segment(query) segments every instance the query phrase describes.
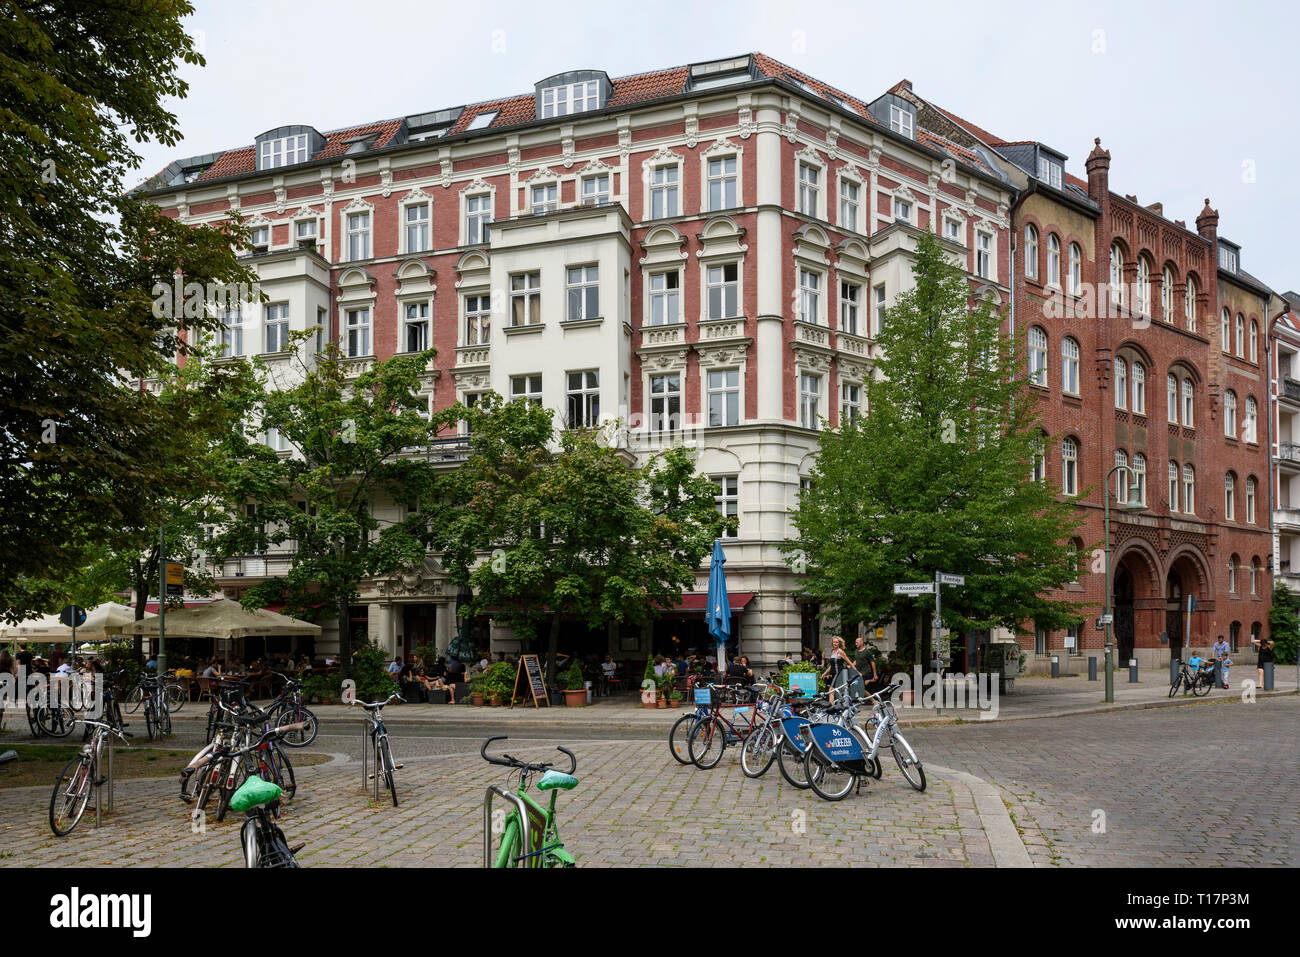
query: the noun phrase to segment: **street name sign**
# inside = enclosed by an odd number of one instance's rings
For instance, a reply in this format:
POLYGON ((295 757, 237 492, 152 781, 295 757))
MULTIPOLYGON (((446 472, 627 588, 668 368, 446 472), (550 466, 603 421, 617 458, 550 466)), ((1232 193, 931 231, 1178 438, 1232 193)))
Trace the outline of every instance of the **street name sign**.
POLYGON ((939 584, 944 585, 965 586, 965 575, 944 573, 938 573, 937 578, 939 584))
POLYGON ((898 583, 893 586, 894 594, 907 595, 934 594, 935 590, 934 582, 920 582, 918 583, 898 583))

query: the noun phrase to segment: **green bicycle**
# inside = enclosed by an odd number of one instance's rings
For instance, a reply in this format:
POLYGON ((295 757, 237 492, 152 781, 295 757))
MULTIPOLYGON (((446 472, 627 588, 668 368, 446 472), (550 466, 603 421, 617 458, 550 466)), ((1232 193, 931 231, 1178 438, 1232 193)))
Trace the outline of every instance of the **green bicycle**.
POLYGON ((572 790, 579 780, 572 775, 576 768, 576 757, 565 747, 556 748, 570 759, 570 767, 567 773, 555 770, 551 762, 532 764, 503 753, 501 757, 490 757, 486 750, 493 742, 507 740, 507 736, 492 736, 484 742, 480 751, 482 757, 490 763, 516 769, 519 773, 518 789, 514 794, 496 784, 488 787, 484 802, 484 866, 489 868, 538 867, 574 867, 577 861, 564 848, 558 835, 555 810, 558 790, 572 790), (537 803, 527 792, 530 776, 540 772, 537 790, 552 791, 548 809, 537 803), (499 809, 499 818, 493 815, 493 799, 502 798, 511 809, 499 809), (499 843, 493 840, 499 834, 499 843))

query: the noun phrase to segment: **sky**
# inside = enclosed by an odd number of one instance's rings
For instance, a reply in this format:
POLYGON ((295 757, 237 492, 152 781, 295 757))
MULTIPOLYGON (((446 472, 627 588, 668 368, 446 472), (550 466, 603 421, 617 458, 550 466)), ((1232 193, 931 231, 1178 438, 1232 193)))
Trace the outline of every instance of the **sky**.
POLYGON ((917 94, 1008 140, 1039 140, 1068 155, 1067 170, 1079 176, 1095 136, 1111 153, 1110 188, 1147 204, 1163 201, 1166 216, 1192 224, 1206 196, 1220 213, 1219 235, 1243 245, 1241 267, 1280 291, 1300 288, 1300 261, 1293 246, 1300 200, 1296 107, 1300 100, 1300 59, 1286 49, 1300 33, 1300 4, 1277 2, 1022 2, 1018 0, 906 3, 659 0, 655 3, 456 2, 405 0, 197 0, 187 26, 208 62, 180 71, 189 86, 187 98, 170 103, 185 139, 175 147, 141 146, 141 180, 179 158, 247 145, 262 131, 299 122, 322 131, 528 92, 538 79, 572 69, 602 69, 612 77, 759 51, 868 101, 906 77, 917 94))

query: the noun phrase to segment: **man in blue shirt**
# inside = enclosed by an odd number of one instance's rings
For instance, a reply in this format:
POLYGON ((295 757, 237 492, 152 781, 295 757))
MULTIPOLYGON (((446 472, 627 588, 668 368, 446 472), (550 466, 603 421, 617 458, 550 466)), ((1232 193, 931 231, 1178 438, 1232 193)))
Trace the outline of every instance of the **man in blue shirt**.
POLYGON ((1217 664, 1223 689, 1229 689, 1229 668, 1232 663, 1229 657, 1230 649, 1229 644, 1225 641, 1224 636, 1220 635, 1213 646, 1211 657, 1217 664))

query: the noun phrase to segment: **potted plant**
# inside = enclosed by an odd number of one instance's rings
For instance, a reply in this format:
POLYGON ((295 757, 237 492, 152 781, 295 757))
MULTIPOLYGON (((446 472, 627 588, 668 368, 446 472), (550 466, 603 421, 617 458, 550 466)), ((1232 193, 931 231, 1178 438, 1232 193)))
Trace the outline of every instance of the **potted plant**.
POLYGON ((566 706, 573 707, 586 706, 586 693, 584 680, 579 663, 575 659, 564 676, 565 684, 564 698, 566 706))
POLYGON ((485 690, 493 706, 500 706, 511 702, 516 681, 516 668, 507 662, 497 662, 489 667, 485 675, 485 690))
POLYGON ((487 676, 483 674, 471 676, 468 682, 472 706, 484 706, 486 699, 485 683, 487 676))
POLYGON ((671 680, 668 684, 666 693, 668 698, 670 707, 675 708, 679 706, 681 699, 681 691, 676 686, 675 680, 671 680))
POLYGON ((656 707, 660 709, 666 709, 668 706, 668 699, 672 688, 673 680, 672 674, 667 673, 656 676, 656 707))
POLYGON ((652 657, 647 659, 643 676, 641 697, 643 707, 656 708, 656 690, 658 686, 658 676, 654 669, 654 661, 652 657))

